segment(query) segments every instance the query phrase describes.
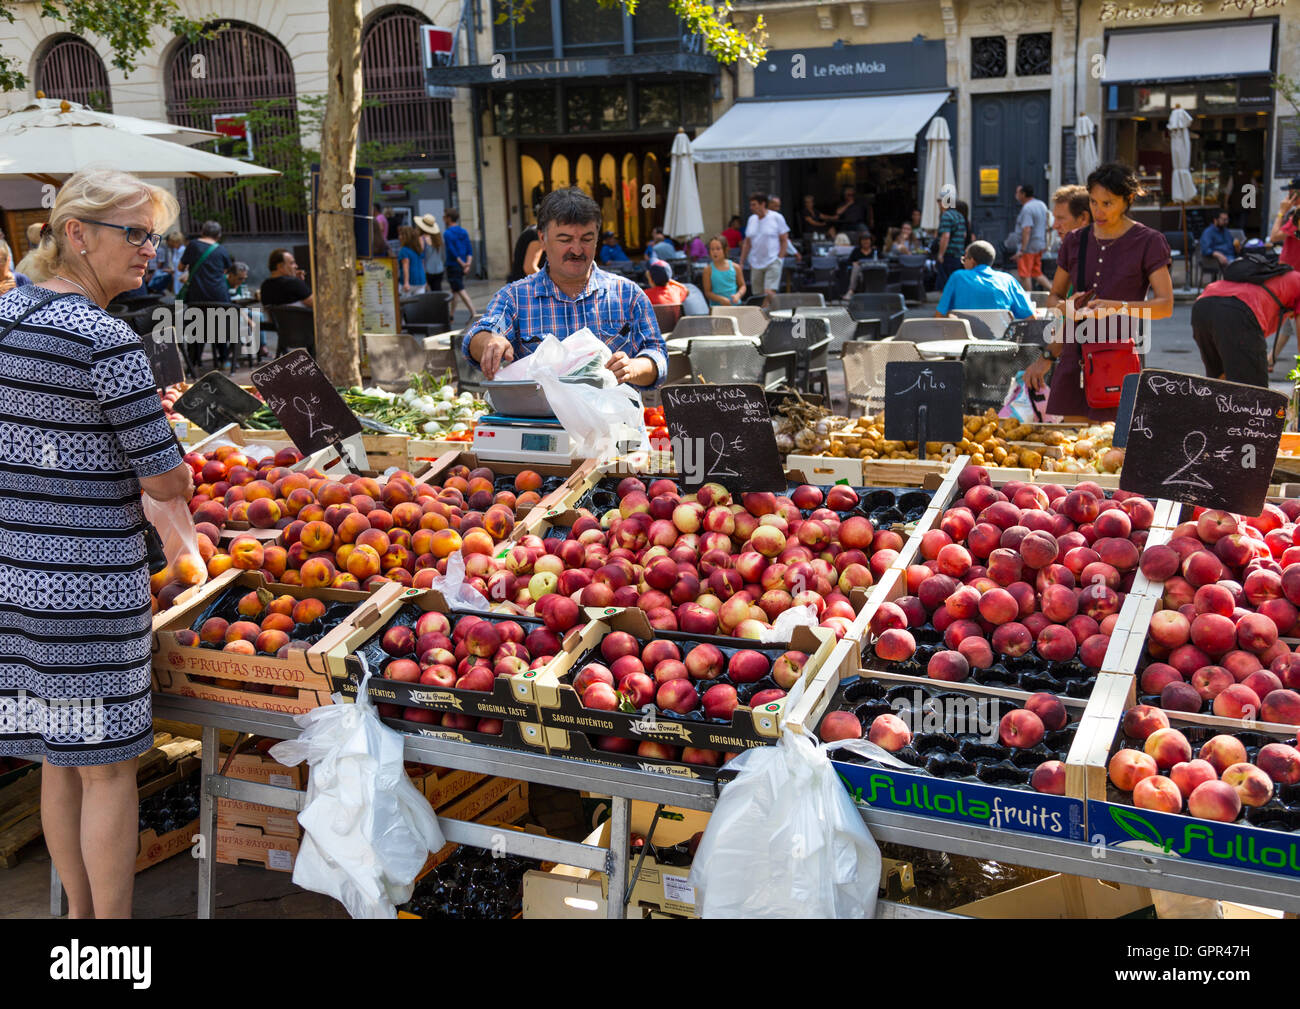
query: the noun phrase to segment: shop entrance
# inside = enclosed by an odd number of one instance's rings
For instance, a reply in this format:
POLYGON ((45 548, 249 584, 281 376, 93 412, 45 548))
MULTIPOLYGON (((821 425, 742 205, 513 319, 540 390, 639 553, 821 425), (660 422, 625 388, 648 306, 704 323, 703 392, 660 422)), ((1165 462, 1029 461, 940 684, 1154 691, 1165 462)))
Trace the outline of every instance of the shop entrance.
POLYGON ((537 211, 543 197, 556 189, 574 186, 592 196, 602 207, 602 230, 613 230, 630 256, 644 250, 653 227, 662 225, 666 205, 672 135, 665 137, 623 142, 520 143, 520 204, 525 225, 536 223, 537 211))
MULTIPOLYGON (((914 154, 796 160, 787 162, 789 190, 782 194, 782 212, 794 234, 807 238, 802 219, 803 198, 811 194, 816 209, 823 216, 833 215, 842 202, 842 193, 845 186, 855 186, 857 201, 868 208, 868 225, 878 243, 882 241, 889 230, 910 219, 911 208, 918 206, 917 158, 914 154)), ((747 208, 750 193, 743 193, 747 208)))
POLYGON ((1014 198, 1017 185, 1027 184, 1033 187, 1036 198, 1048 203, 1046 166, 1049 159, 1050 122, 1049 91, 972 96, 972 176, 969 191, 972 230, 979 238, 990 242, 1001 255, 1006 255, 1005 240, 1013 230, 1020 206, 1014 198))

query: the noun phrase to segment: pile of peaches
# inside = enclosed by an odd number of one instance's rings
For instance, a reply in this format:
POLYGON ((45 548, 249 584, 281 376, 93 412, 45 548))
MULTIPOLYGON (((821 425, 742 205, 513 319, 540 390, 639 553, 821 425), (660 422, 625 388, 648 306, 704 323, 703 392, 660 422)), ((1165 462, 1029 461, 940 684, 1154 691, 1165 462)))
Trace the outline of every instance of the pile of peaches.
MULTIPOLYGON (((193 452, 184 457, 195 474, 196 492, 190 503, 201 559, 213 577, 229 569, 262 571, 269 580, 294 585, 370 590, 388 580, 426 588, 445 569, 447 556, 455 552, 488 554, 514 530, 516 508, 538 503, 543 478, 535 472, 521 471, 514 480, 515 491, 495 491, 495 473, 485 468, 450 467, 439 486, 422 482, 407 471, 395 471, 385 482, 349 474, 335 480, 314 469, 298 473, 287 468, 302 458, 296 448, 287 448, 254 462, 230 444, 201 455, 193 452), (233 523, 282 531, 274 542, 239 534, 223 550, 220 535, 233 523)), ((192 581, 169 570, 154 578, 155 610, 167 608, 192 581)))
POLYGON ((919 561, 905 570, 907 596, 879 605, 870 622, 876 657, 888 663, 910 662, 917 653, 916 628, 942 635, 943 647, 930 655, 924 672, 932 679, 960 682, 1000 661, 1019 660, 1034 652, 1043 663, 1077 660, 1090 671, 1100 669, 1125 595, 1135 577, 1141 548, 1154 517, 1154 506, 1144 498, 1118 491, 1109 500, 1101 487, 1086 481, 1069 490, 1059 485, 1013 482, 995 490, 984 467, 967 466, 958 477, 963 497, 945 511, 938 525, 921 536, 919 561))
POLYGON ((1144 700, 1169 711, 1210 713, 1229 718, 1300 726, 1300 658, 1282 638, 1296 632, 1300 597, 1300 502, 1290 500, 1282 509, 1269 504, 1259 517, 1247 519, 1218 510, 1205 511, 1174 529, 1168 544, 1151 546, 1142 553, 1141 570, 1154 582, 1163 582, 1162 609, 1151 616, 1147 646, 1149 661, 1139 679, 1144 700))
POLYGON ((905 542, 899 532, 876 529, 867 516, 849 513, 860 503, 857 492, 847 487, 800 486, 787 495, 744 493, 737 502, 726 488, 713 482, 688 495, 671 479, 642 480, 629 476, 618 484, 619 506, 598 517, 582 511, 564 538, 525 535, 504 559, 468 557, 467 573, 485 580, 486 596, 528 607, 550 592, 570 597, 585 607, 640 607, 656 630, 757 639, 790 606, 812 605, 821 623, 842 637, 855 616, 848 593, 871 585, 895 561, 905 542))

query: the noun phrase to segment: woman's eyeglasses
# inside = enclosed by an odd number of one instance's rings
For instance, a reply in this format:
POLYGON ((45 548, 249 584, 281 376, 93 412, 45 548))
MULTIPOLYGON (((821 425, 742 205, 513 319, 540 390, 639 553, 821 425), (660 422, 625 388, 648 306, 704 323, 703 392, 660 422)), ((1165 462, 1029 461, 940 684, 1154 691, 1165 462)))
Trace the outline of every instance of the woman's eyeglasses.
POLYGON ((162 238, 160 234, 148 232, 145 228, 126 226, 85 219, 78 219, 85 223, 122 230, 126 233, 126 240, 130 245, 141 247, 148 241, 156 248, 160 245, 162 238))

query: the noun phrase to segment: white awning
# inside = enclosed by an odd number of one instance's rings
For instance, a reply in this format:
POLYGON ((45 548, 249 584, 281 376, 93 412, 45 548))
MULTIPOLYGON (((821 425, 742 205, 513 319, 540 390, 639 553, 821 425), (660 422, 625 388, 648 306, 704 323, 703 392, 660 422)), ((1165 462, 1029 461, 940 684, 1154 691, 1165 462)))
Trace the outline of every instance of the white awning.
POLYGON ((1273 23, 1247 21, 1192 29, 1117 32, 1107 37, 1103 83, 1136 81, 1173 81, 1269 73, 1272 68, 1273 23))
POLYGON ((853 157, 911 153, 916 150, 917 136, 949 96, 948 92, 776 101, 736 102, 721 118, 692 142, 692 153, 697 162, 733 162, 838 157, 853 157))

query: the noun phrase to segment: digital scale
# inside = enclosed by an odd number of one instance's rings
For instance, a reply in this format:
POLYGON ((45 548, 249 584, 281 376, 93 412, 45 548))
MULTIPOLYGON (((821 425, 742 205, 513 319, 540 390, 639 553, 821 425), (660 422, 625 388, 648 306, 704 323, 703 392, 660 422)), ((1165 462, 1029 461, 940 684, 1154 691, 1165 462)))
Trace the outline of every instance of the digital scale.
POLYGON ((474 427, 473 451, 481 460, 567 464, 571 461, 572 444, 569 434, 554 417, 514 417, 502 414, 492 413, 481 416, 474 427))

